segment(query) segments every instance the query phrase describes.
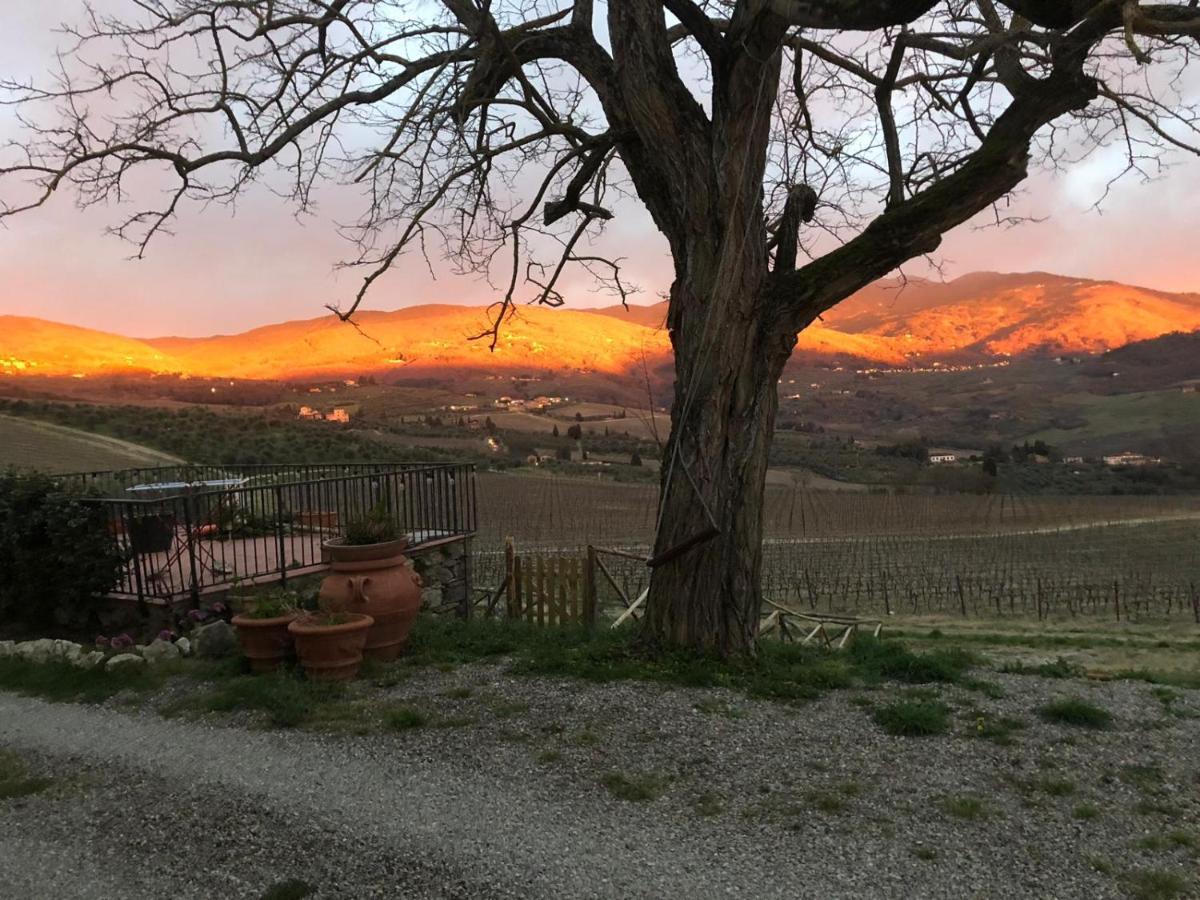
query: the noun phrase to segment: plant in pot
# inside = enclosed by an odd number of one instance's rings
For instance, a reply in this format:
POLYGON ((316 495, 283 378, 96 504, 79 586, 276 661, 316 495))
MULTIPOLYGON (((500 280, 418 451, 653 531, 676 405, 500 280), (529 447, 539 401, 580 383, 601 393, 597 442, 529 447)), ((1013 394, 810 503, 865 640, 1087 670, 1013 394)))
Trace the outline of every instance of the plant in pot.
POLYGON ((276 671, 293 653, 293 639, 287 628, 299 616, 300 598, 296 593, 282 588, 278 588, 263 594, 243 598, 243 610, 231 620, 236 629, 243 653, 249 662, 252 671, 259 673, 276 671))
POLYGON ((297 655, 309 679, 326 680, 349 680, 357 675, 361 665, 369 631, 375 620, 369 615, 323 607, 319 609, 301 614, 288 625, 287 629, 294 641, 297 655))
POLYGON ((323 608, 367 614, 375 621, 366 639, 365 652, 368 657, 383 661, 393 660, 403 651, 421 602, 421 584, 419 576, 409 567, 403 551, 408 544, 387 509, 381 503, 367 513, 348 522, 342 537, 324 542, 322 546, 330 561, 330 574, 323 579, 318 596, 323 608))

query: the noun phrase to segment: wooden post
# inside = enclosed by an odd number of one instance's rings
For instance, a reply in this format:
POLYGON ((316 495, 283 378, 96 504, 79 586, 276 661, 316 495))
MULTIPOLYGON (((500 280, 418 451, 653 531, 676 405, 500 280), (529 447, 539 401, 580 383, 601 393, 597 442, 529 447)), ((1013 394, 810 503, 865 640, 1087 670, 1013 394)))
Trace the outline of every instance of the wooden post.
POLYGON ((505 545, 505 566, 507 589, 507 613, 510 620, 519 616, 519 573, 517 569, 514 544, 512 537, 507 537, 505 545))
POLYGON ((584 599, 583 622, 590 627, 595 626, 597 609, 596 556, 596 550, 590 544, 587 548, 584 577, 584 599))

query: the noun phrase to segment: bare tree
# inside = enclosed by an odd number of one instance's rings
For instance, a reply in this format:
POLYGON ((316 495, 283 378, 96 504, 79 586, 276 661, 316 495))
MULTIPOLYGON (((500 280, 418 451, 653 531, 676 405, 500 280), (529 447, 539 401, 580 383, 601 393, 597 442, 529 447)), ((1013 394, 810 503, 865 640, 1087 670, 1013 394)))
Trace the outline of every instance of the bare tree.
POLYGON ((1197 111, 1181 99, 1200 19, 1195 0, 702 0, 422 0, 130 0, 128 17, 94 11, 74 29, 55 85, 7 84, 31 129, 1 169, 8 217, 70 185, 84 205, 126 198, 133 170, 160 168, 175 181, 164 201, 129 216, 114 227, 141 251, 189 202, 228 201, 271 170, 286 174, 291 196, 304 208, 317 181, 340 173, 363 191, 365 213, 353 230, 363 287, 337 314, 349 318, 372 284, 408 249, 449 260, 456 269, 497 279, 492 341, 516 303, 563 303, 563 272, 583 268, 625 297, 620 262, 595 249, 606 222, 636 196, 668 241, 675 268, 667 318, 677 366, 672 428, 664 459, 647 626, 653 638, 733 653, 752 652, 760 607, 762 498, 780 374, 801 330, 856 289, 937 248, 944 233, 990 207, 1005 221, 1001 203, 1035 164, 1067 167, 1096 147, 1120 146, 1133 174, 1154 175, 1167 153, 1195 148, 1197 111))

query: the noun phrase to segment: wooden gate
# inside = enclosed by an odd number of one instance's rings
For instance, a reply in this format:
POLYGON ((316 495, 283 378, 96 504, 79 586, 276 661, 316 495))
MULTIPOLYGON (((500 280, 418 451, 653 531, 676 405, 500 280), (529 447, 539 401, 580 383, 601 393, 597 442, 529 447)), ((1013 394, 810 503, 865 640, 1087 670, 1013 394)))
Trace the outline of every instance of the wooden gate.
POLYGON ((596 621, 595 580, 591 557, 580 558, 571 556, 528 554, 518 555, 510 541, 506 547, 506 585, 508 619, 523 620, 540 625, 594 625, 596 621))

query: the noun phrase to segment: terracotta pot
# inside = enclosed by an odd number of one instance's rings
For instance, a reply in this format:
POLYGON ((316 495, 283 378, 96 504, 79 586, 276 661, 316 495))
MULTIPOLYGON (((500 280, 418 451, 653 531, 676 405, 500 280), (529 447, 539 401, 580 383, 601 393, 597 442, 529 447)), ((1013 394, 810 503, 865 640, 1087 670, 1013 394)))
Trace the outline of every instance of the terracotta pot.
POLYGON ((330 574, 325 577, 320 587, 319 598, 321 608, 367 614, 376 621, 367 638, 365 654, 374 659, 385 661, 394 660, 403 650, 421 603, 421 584, 419 576, 408 567, 403 553, 407 540, 400 540, 368 545, 349 545, 334 541, 323 542, 323 549, 330 559, 330 574))
POLYGON ((297 617, 294 612, 283 616, 268 618, 252 618, 242 614, 234 616, 231 621, 236 628, 243 653, 248 660, 252 671, 259 673, 276 671, 293 652, 293 640, 287 628, 297 617))
POLYGON ((354 678, 358 673, 363 657, 363 651, 368 632, 374 621, 369 615, 345 613, 346 621, 333 625, 319 624, 314 616, 301 616, 288 624, 288 630, 294 640, 297 654, 308 677, 317 680, 346 680, 354 678))

